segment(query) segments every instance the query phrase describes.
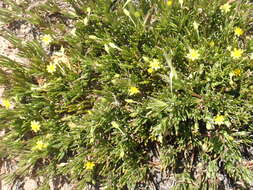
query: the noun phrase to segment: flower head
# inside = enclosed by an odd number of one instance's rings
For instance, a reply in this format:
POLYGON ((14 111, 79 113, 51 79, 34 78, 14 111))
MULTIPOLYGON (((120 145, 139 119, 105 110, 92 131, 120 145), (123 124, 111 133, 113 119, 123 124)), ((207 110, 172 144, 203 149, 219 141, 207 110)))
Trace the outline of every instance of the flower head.
POLYGON ((172 0, 168 0, 167 3, 168 6, 171 6, 173 2, 172 0))
POLYGON ((42 150, 47 148, 48 147, 48 143, 45 143, 41 140, 40 140, 36 142, 36 145, 31 149, 34 150, 42 150))
POLYGON ((158 59, 153 59, 150 63, 149 67, 154 70, 158 70, 160 67, 160 63, 158 59))
POLYGON ((236 27, 234 31, 234 32, 236 36, 240 36, 243 35, 244 32, 241 28, 237 27, 236 27))
POLYGON ((89 161, 85 163, 85 169, 88 170, 92 170, 94 168, 95 164, 96 163, 92 162, 89 161))
POLYGON ((232 52, 231 50, 231 56, 233 59, 237 59, 241 57, 244 51, 241 49, 234 48, 232 52))
POLYGON ((136 16, 134 17, 140 17, 141 15, 142 14, 138 11, 135 11, 134 15, 136 16))
POLYGON ((10 109, 11 108, 11 104, 9 100, 8 99, 4 99, 2 100, 2 104, 6 109, 10 109))
POLYGON ((147 71, 149 72, 147 73, 153 73, 154 70, 151 68, 150 67, 147 71))
POLYGON ((189 52, 186 57, 190 60, 193 61, 197 60, 198 58, 199 60, 200 55, 198 51, 199 50, 191 49, 190 48, 189 52))
POLYGON ((219 115, 215 116, 214 120, 215 124, 220 125, 224 124, 225 118, 223 115, 219 115))
POLYGON ((47 71, 50 73, 54 73, 56 70, 56 64, 52 63, 50 63, 47 67, 47 71))
POLYGON ((52 35, 46 34, 48 35, 44 35, 41 37, 41 41, 45 44, 47 45, 51 43, 53 40, 51 36, 52 35))
POLYGON ((236 76, 240 76, 241 74, 241 70, 238 68, 236 69, 231 73, 236 76))
POLYGON ((129 94, 132 95, 134 95, 140 93, 140 91, 137 87, 133 86, 131 86, 129 90, 129 94))
POLYGON ((214 41, 212 41, 208 44, 212 47, 214 47, 215 44, 214 41))
POLYGON ((40 126, 41 127, 39 122, 37 121, 32 121, 31 123, 31 127, 32 131, 37 132, 40 130, 40 126))
POLYGON ((221 11, 227 13, 230 11, 231 5, 228 3, 225 4, 221 6, 220 7, 221 11))

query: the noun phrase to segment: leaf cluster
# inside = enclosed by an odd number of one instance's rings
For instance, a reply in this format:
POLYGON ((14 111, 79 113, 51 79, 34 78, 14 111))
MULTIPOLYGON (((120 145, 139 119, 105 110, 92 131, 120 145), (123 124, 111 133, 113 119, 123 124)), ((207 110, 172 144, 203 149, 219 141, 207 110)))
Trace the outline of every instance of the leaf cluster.
POLYGON ((0 155, 17 158, 19 166, 13 175, 20 177, 31 175, 43 176, 45 180, 41 188, 47 187, 48 180, 64 175, 71 183, 77 184, 80 189, 88 185, 102 186, 106 189, 141 189, 141 185, 151 189, 160 189, 161 180, 156 181, 155 175, 159 175, 164 179, 175 179, 174 189, 214 189, 223 188, 226 184, 219 180, 220 175, 226 176, 231 186, 248 189, 252 180, 253 172, 244 164, 253 156, 247 149, 252 146, 253 118, 252 75, 253 71, 252 6, 248 1, 237 1, 230 4, 230 9, 227 13, 220 8, 227 2, 219 0, 214 1, 192 0, 180 2, 173 0, 171 5, 166 1, 116 1, 100 0, 96 1, 68 0, 50 0, 33 4, 27 0, 18 4, 11 0, 4 0, 11 9, 0 9, 0 17, 3 22, 9 23, 20 21, 33 25, 37 32, 34 38, 25 41, 9 31, 1 31, 1 35, 12 43, 19 51, 19 56, 25 58, 25 62, 18 62, 1 55, 0 60, 0 84, 5 87, 4 98, 9 100, 13 106, 9 110, 3 104, 0 110, 1 128, 7 132, 0 140, 0 155), (243 54, 237 58, 232 57, 232 52, 236 49, 243 49, 243 54), (199 53, 196 60, 189 58, 188 53, 193 49, 199 53), (36 132, 31 125, 32 120, 39 122, 40 128, 36 132), (243 30, 243 34, 239 36, 235 34, 236 26, 243 30), (49 71, 48 66, 58 60, 53 71, 49 71), (43 39, 46 34, 52 38, 48 44, 43 39), (94 163, 94 167, 88 170, 87 163, 94 163), (40 148, 37 142, 43 142, 40 148))

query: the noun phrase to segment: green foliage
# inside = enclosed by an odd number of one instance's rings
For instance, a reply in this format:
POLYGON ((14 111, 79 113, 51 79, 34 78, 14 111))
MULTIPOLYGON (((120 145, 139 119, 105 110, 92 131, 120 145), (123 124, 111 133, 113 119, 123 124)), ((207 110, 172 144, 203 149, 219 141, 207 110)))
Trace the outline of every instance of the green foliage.
POLYGON ((245 150, 252 145, 253 115, 252 78, 253 64, 252 14, 253 5, 246 1, 237 1, 227 5, 224 1, 209 1, 191 0, 181 3, 175 0, 171 5, 164 1, 118 1, 114 4, 107 0, 92 1, 70 0, 63 1, 49 0, 43 4, 37 3, 27 6, 26 0, 18 5, 9 0, 4 0, 13 10, 7 13, 5 9, 0 9, 0 18, 6 22, 20 20, 33 25, 38 31, 38 36, 26 42, 6 30, 0 33, 19 50, 19 55, 26 59, 25 63, 14 61, 4 56, 0 56, 0 84, 6 87, 0 111, 1 129, 5 129, 7 133, 0 139, 1 155, 19 159, 19 167, 15 172, 15 176, 22 177, 29 175, 44 176, 45 184, 41 185, 41 189, 47 187, 47 180, 63 175, 81 188, 89 184, 100 184, 108 189, 133 189, 142 184, 150 185, 154 182, 153 177, 158 171, 167 178, 171 177, 176 180, 175 189, 216 189, 220 186, 219 175, 225 174, 233 184, 239 183, 241 189, 249 187, 253 174, 244 164, 246 160, 245 150), (222 9, 223 5, 231 6, 228 10, 222 9), (38 122, 33 127, 32 122, 38 122))

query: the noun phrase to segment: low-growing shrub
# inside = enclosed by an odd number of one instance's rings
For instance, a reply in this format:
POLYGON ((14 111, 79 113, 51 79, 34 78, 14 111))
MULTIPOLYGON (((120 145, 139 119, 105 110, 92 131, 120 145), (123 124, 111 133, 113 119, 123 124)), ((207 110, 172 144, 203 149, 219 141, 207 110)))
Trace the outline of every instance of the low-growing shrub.
POLYGON ((249 149, 252 145, 253 119, 253 81, 253 73, 252 4, 246 0, 230 2, 219 0, 167 0, 119 1, 99 0, 95 1, 73 0, 50 0, 41 2, 23 1, 18 4, 10 0, 4 0, 9 9, 0 9, 1 20, 7 23, 19 22, 30 24, 35 30, 34 39, 24 40, 7 30, 1 32, 2 36, 10 41, 19 51, 19 56, 26 59, 21 63, 2 56, 0 60, 0 84, 6 88, 1 101, 0 118, 1 128, 7 132, 0 140, 0 153, 2 157, 15 158, 18 162, 18 167, 10 177, 44 176, 39 188, 46 188, 49 180, 62 176, 81 189, 88 184, 106 189, 161 189, 162 180, 172 183, 172 189, 224 189, 228 187, 248 189, 252 182, 253 174, 247 163, 253 156, 249 149))

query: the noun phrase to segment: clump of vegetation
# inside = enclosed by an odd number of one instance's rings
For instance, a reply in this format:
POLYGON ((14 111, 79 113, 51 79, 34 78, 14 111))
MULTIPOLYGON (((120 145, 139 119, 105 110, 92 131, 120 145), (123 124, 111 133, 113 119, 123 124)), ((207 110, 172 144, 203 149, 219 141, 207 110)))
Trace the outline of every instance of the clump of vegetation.
POLYGON ((6 30, 0 33, 19 50, 19 55, 28 61, 20 63, 3 56, 0 57, 0 83, 6 87, 0 108, 1 128, 6 130, 6 134, 0 139, 1 153, 2 157, 17 158, 19 167, 11 177, 22 177, 32 175, 43 176, 44 181, 40 187, 45 189, 49 180, 63 175, 72 183, 77 184, 80 189, 89 184, 100 185, 107 189, 141 189, 141 186, 160 188, 154 178, 159 174, 162 179, 175 179, 174 189, 213 189, 224 188, 224 184, 219 178, 221 174, 229 180, 229 184, 242 189, 248 189, 253 178, 253 173, 247 166, 247 159, 252 159, 252 154, 247 149, 252 146, 253 118, 253 81, 253 73, 252 4, 245 0, 228 3, 222 0, 211 1, 195 0, 158 1, 154 0, 134 1, 110 1, 50 0, 28 6, 28 1, 17 4, 10 0, 4 0, 11 10, 1 9, 0 13, 2 21, 9 22, 17 20, 32 24, 36 28, 38 35, 26 42, 6 30))

